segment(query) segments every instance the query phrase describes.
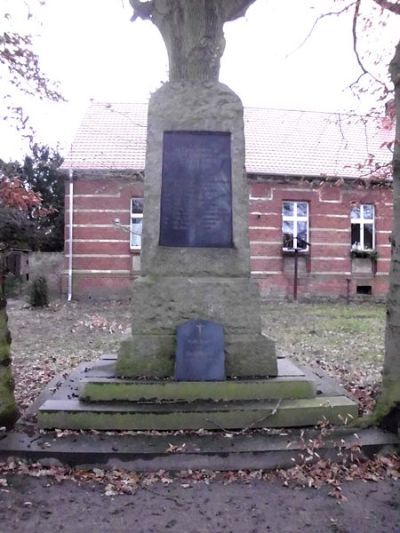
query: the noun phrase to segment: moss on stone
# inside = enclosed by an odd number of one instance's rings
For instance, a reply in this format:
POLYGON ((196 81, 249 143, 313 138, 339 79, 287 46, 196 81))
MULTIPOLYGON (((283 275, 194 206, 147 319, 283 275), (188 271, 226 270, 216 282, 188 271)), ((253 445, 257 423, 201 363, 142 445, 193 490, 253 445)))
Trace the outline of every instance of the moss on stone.
POLYGON ((9 343, 5 342, 1 342, 1 339, 0 341, 0 365, 4 365, 9 363, 10 361, 10 347, 9 343))
POLYGON ((108 401, 129 401, 134 402, 143 400, 161 402, 165 401, 182 402, 193 402, 201 400, 220 401, 231 401, 281 399, 311 398, 315 396, 313 383, 304 378, 280 379, 276 378, 272 380, 257 380, 249 381, 239 380, 211 382, 187 382, 165 381, 154 382, 110 380, 90 380, 81 384, 81 399, 87 401, 101 402, 108 401))
POLYGON ((380 396, 379 395, 373 414, 358 418, 353 422, 353 426, 365 428, 366 427, 385 425, 385 421, 391 414, 395 410, 400 406, 400 380, 386 379, 383 381, 382 392, 380 396))
POLYGON ((18 417, 18 413, 13 391, 14 391, 14 381, 12 375, 11 367, 9 366, 10 360, 10 352, 11 336, 8 327, 8 319, 5 306, 6 302, 2 292, 0 295, 0 378, 0 425, 8 428, 13 426, 18 417))
POLYGON ((175 336, 163 335, 136 335, 121 343, 116 366, 116 375, 123 377, 130 377, 134 378, 143 377, 154 377, 159 378, 172 376, 174 372, 175 350, 175 336))
POLYGON ((231 405, 221 402, 221 404, 194 404, 190 409, 178 408, 174 405, 144 405, 133 407, 122 404, 104 409, 95 405, 81 407, 72 401, 69 408, 68 402, 60 402, 60 408, 55 407, 59 402, 46 402, 41 408, 38 414, 39 427, 47 428, 91 429, 108 430, 142 430, 219 429, 223 428, 236 429, 252 427, 294 427, 314 425, 325 419, 334 424, 341 424, 344 418, 356 415, 357 404, 342 396, 297 400, 283 400, 278 409, 275 402, 236 402, 231 405))
POLYGON ((10 367, 0 368, 0 425, 10 427, 14 424, 18 416, 18 413, 13 391, 14 389, 14 382, 10 367))

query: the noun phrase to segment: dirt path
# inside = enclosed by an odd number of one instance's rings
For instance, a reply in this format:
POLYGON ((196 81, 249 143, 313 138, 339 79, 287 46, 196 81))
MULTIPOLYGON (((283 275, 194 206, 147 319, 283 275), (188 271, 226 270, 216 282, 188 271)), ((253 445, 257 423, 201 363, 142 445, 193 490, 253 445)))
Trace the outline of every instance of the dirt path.
POLYGON ((282 533, 310 532, 373 533, 400 532, 400 482, 380 481, 376 483, 354 482, 343 485, 343 492, 348 500, 340 503, 328 496, 329 488, 313 489, 300 489, 286 488, 277 483, 267 481, 237 482, 225 485, 221 481, 184 486, 177 482, 167 486, 157 483, 145 488, 139 488, 135 494, 111 497, 104 495, 104 487, 97 484, 78 484, 68 481, 54 484, 54 480, 13 475, 8 478, 9 486, 0 490, 0 533, 23 532, 35 532, 48 533, 57 531, 74 532, 147 532, 211 533, 226 532, 251 533, 272 531, 282 533))

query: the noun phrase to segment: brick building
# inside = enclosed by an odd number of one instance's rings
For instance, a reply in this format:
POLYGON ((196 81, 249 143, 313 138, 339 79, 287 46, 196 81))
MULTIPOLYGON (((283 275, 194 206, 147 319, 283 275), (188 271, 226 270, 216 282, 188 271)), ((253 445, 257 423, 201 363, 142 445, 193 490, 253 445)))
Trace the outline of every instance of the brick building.
MULTIPOLYGON (((390 237, 392 221, 392 188, 386 171, 392 155, 388 145, 394 138, 394 126, 389 116, 372 119, 356 116, 298 111, 246 108, 245 112, 246 168, 249 187, 249 229, 252 275, 258 280, 263 297, 311 299, 326 298, 352 298, 358 294, 383 298, 387 290, 390 258, 390 237)), ((64 290, 74 297, 119 297, 128 295, 132 280, 140 271, 140 237, 142 217, 147 105, 143 104, 111 104, 93 103, 87 111, 63 168, 72 178, 66 180, 66 228, 64 290)))

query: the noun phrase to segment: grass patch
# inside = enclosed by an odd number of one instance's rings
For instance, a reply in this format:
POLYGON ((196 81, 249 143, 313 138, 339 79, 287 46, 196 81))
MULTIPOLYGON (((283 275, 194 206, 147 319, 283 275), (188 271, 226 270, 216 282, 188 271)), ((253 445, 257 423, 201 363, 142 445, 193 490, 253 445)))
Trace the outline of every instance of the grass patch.
MULTIPOLYGON (((42 389, 55 375, 69 371, 83 361, 93 360, 105 353, 116 353, 120 342, 130 331, 130 304, 118 302, 83 302, 68 304, 64 301, 52 302, 48 308, 37 310, 29 309, 21 299, 10 300, 8 305, 9 323, 13 338, 12 349, 17 401, 22 409, 32 402, 42 389)), ((326 371, 350 390, 371 390, 380 382, 384 348, 383 342, 384 336, 385 309, 384 305, 362 304, 356 305, 275 303, 262 305, 262 316, 264 332, 276 341, 278 354, 289 356, 302 364, 326 371)))

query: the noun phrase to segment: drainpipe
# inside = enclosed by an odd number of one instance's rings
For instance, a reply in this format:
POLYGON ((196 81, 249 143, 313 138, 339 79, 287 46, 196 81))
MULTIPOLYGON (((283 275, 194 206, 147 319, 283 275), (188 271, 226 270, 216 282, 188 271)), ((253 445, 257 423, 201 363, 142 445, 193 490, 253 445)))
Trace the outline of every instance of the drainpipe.
POLYGON ((72 271, 73 263, 73 210, 74 206, 73 197, 74 193, 73 180, 73 171, 71 167, 69 170, 69 238, 68 265, 68 289, 67 300, 69 303, 72 299, 72 277, 73 269, 72 271))
POLYGON ((297 301, 298 285, 298 251, 297 246, 294 251, 294 274, 293 293, 293 297, 294 301, 297 301))

